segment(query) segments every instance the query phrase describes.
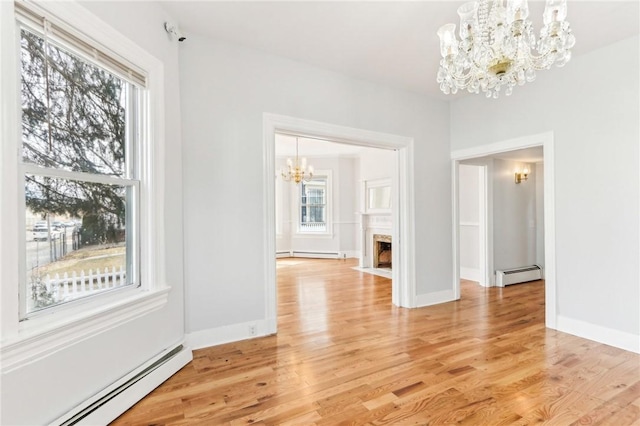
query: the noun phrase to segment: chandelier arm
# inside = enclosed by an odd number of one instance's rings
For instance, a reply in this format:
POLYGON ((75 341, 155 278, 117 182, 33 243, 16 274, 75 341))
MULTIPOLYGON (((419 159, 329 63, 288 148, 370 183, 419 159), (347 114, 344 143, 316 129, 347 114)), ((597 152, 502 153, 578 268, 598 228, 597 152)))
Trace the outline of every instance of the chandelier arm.
POLYGON ((542 70, 547 69, 554 63, 552 62, 548 65, 544 65, 545 59, 549 57, 552 54, 557 53, 557 49, 556 51, 551 51, 538 55, 533 54, 529 53, 529 65, 536 70, 542 70))
POLYGON ((471 68, 469 68, 467 73, 465 74, 457 74, 449 71, 449 75, 452 79, 457 80, 467 81, 471 80, 473 73, 471 68))

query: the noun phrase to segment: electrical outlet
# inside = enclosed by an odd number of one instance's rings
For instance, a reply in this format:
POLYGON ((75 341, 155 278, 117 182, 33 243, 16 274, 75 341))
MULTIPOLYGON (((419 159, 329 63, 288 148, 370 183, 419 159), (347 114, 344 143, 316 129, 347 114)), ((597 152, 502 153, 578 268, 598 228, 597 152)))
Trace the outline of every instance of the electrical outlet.
POLYGON ((250 326, 249 324, 249 333, 251 336, 255 336, 257 333, 256 325, 255 324, 251 324, 250 326))

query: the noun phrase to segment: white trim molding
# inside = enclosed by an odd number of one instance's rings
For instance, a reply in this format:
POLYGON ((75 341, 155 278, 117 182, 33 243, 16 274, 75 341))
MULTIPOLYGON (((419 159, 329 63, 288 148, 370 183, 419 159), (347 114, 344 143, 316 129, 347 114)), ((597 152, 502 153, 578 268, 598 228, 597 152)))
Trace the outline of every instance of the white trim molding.
POLYGON ((443 303, 450 302, 455 300, 454 296, 454 292, 451 288, 447 290, 445 290, 434 292, 418 295, 416 299, 417 303, 417 307, 424 307, 443 303))
POLYGON ((182 347, 176 354, 171 353, 179 349, 182 344, 177 344, 170 349, 166 349, 106 388, 91 397, 51 423, 49 425, 73 424, 88 425, 108 424, 118 417, 178 371, 193 359, 192 350, 187 347, 182 347), (74 418, 87 415, 81 418, 74 418), (103 399, 108 401, 103 403, 103 399), (170 359, 163 360, 166 357, 170 359))
POLYGON ((622 349, 640 354, 640 335, 625 332, 593 324, 559 315, 557 316, 557 330, 563 332, 594 341, 622 349))
POLYGON ((207 347, 259 337, 275 334, 269 330, 272 326, 266 319, 246 322, 191 332, 186 335, 186 341, 187 345, 195 350, 207 347))
POLYGON ((264 189, 263 193, 264 219, 265 285, 266 317, 271 334, 276 332, 277 305, 276 301, 275 234, 275 133, 279 132, 325 139, 336 142, 392 150, 396 152, 395 170, 392 179, 392 191, 395 197, 392 206, 394 238, 399 241, 398 248, 393 250, 393 263, 399 267, 393 269, 392 290, 392 304, 404 307, 416 307, 414 223, 414 207, 413 138, 388 134, 268 113, 263 113, 263 147, 264 189))
POLYGON ((553 140, 553 132, 549 131, 543 133, 525 136, 470 148, 457 150, 451 152, 451 160, 462 160, 483 157, 515 150, 540 146, 545 146, 546 143, 553 140))
POLYGON ((149 293, 139 292, 138 297, 126 299, 118 303, 104 305, 99 309, 88 312, 83 312, 72 317, 64 317, 62 321, 50 323, 51 319, 47 317, 46 328, 40 326, 38 330, 26 335, 21 335, 13 340, 3 341, 0 350, 0 363, 2 367, 2 375, 15 370, 52 354, 72 345, 92 337, 99 333, 109 330, 161 308, 166 304, 170 288, 166 288, 149 293))
MULTIPOLYGON (((506 140, 490 144, 451 152, 452 166, 452 206, 453 224, 452 228, 454 269, 453 292, 456 298, 460 298, 460 287, 459 232, 458 228, 459 218, 459 193, 458 170, 460 161, 489 156, 510 151, 539 146, 543 146, 544 170, 544 200, 545 274, 545 323, 548 328, 557 329, 557 303, 555 249, 556 242, 555 233, 555 162, 554 135, 552 131, 543 133, 506 140)), ((491 239, 492 232, 490 228, 487 233, 488 244, 487 263, 487 275, 493 276, 492 246, 491 239)), ((487 205, 487 223, 491 226, 492 218, 491 207, 487 205)), ((490 190, 488 196, 490 200, 490 190)))
POLYGON ((478 282, 480 283, 482 274, 481 275, 481 270, 478 268, 462 267, 461 265, 460 270, 460 279, 463 279, 478 282))

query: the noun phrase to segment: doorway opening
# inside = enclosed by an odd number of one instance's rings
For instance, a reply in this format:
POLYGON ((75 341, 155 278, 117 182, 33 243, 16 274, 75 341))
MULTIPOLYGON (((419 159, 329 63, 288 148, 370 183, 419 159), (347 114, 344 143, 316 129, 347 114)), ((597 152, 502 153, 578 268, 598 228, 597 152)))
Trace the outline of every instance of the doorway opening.
POLYGON ((454 190, 454 295, 460 299, 460 279, 469 279, 487 287, 496 286, 496 270, 505 270, 531 265, 539 265, 543 268, 545 283, 545 321, 548 328, 556 328, 555 236, 553 158, 553 133, 546 133, 505 141, 452 153, 454 190), (529 173, 522 173, 528 169, 529 173))
MULTIPOLYGON (((391 233, 399 243, 392 252, 392 303, 397 306, 410 307, 415 306, 414 251, 414 226, 412 218, 413 192, 413 172, 411 159, 413 154, 413 139, 401 136, 392 135, 273 114, 264 114, 263 119, 264 183, 265 231, 264 235, 265 253, 265 292, 267 327, 267 333, 277 333, 276 245, 275 192, 276 179, 275 140, 276 134, 281 134, 337 142, 341 144, 390 150, 395 151, 390 182, 391 199, 388 214, 391 220, 391 233)), ((365 250, 366 245, 361 243, 361 250, 365 250)))

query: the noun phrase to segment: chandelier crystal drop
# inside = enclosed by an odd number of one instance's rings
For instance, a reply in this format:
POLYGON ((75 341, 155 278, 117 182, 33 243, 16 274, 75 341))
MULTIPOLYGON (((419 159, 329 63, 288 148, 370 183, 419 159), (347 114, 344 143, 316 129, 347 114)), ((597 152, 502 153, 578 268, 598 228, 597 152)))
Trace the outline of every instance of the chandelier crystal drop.
POLYGON ((303 181, 307 182, 313 178, 313 166, 307 166, 307 162, 306 158, 299 158, 298 153, 298 138, 296 138, 296 151, 295 162, 291 158, 287 158, 287 169, 281 169, 281 176, 286 181, 292 181, 297 184, 303 181))
POLYGON ((544 25, 537 41, 530 21, 527 0, 506 0, 506 7, 504 0, 480 0, 466 3, 459 7, 460 25, 459 32, 460 40, 456 38, 455 24, 444 24, 438 31, 442 57, 437 77, 441 90, 447 94, 466 89, 472 93, 484 92, 488 98, 498 98, 503 86, 505 95, 510 95, 514 87, 535 80, 537 70, 549 69, 554 63, 561 68, 571 59, 571 49, 576 41, 566 20, 567 10, 566 0, 547 0, 543 16, 544 25))

